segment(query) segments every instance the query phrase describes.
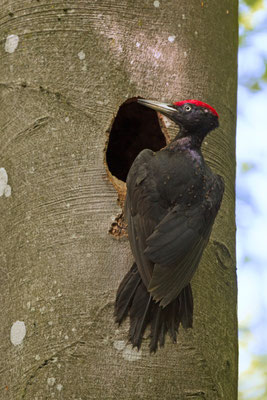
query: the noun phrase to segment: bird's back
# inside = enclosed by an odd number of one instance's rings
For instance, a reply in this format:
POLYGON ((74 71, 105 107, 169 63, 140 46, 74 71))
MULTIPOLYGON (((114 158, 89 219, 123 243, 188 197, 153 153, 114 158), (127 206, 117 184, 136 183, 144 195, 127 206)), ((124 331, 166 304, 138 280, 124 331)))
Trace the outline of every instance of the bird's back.
POLYGON ((166 211, 178 204, 184 205, 186 207, 191 207, 202 201, 217 177, 211 170, 205 162, 200 150, 187 148, 177 152, 173 152, 168 149, 164 149, 154 155, 147 167, 155 182, 159 197, 166 211))

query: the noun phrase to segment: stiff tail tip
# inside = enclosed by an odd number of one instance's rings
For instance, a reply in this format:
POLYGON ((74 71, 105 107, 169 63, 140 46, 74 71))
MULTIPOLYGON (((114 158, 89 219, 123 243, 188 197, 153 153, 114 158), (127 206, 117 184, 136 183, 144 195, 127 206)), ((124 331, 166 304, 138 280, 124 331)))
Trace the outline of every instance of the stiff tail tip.
POLYGON ((138 271, 136 263, 134 263, 130 271, 126 274, 118 288, 115 304, 114 316, 116 322, 120 325, 126 318, 129 314, 130 320, 129 339, 133 346, 140 349, 145 331, 147 326, 150 325, 150 353, 157 352, 158 346, 163 347, 165 343, 165 338, 167 331, 175 344, 177 338, 177 334, 180 322, 185 329, 192 327, 193 319, 193 298, 190 284, 186 286, 175 300, 163 308, 153 300, 142 281, 138 271))

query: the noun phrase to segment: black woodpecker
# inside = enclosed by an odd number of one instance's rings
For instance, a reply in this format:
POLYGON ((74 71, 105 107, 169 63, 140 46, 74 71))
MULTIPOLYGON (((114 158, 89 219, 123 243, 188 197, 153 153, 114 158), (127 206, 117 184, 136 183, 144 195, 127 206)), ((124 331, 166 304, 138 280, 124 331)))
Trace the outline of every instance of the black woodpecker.
POLYGON ((214 221, 221 204, 224 190, 224 183, 222 177, 213 173, 204 160, 201 150, 202 141, 208 133, 219 126, 218 115, 215 109, 205 103, 195 100, 187 100, 169 104, 142 99, 138 99, 139 103, 163 114, 179 125, 179 133, 166 147, 157 152, 147 149, 140 152, 131 166, 127 178, 127 194, 125 204, 125 213, 128 224, 128 235, 135 262, 120 284, 117 293, 115 305, 115 319, 120 325, 129 314, 130 320, 129 340, 134 347, 140 348, 144 333, 148 324, 151 328, 150 341, 150 352, 156 352, 158 345, 163 346, 167 331, 175 343, 180 322, 185 329, 193 326, 193 297, 190 283, 195 273, 209 239, 214 221))

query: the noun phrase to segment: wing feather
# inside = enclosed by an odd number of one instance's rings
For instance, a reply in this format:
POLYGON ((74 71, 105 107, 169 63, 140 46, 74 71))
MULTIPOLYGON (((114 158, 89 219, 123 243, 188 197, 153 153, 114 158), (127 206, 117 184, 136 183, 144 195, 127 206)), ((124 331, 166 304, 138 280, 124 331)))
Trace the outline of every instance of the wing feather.
POLYGON ((143 282, 147 288, 153 273, 154 264, 144 253, 147 246, 146 240, 153 232, 157 224, 167 212, 160 205, 160 198, 152 172, 149 166, 151 160, 154 155, 153 151, 147 149, 139 153, 130 170, 127 179, 127 193, 125 205, 125 212, 128 225, 128 233, 132 251, 140 274, 143 282))
POLYGON ((144 254, 155 264, 151 280, 148 289, 154 300, 159 301, 163 308, 176 298, 185 286, 189 284, 197 268, 204 250, 208 242, 214 220, 219 206, 217 201, 213 203, 209 199, 188 210, 184 210, 180 205, 176 206, 156 227, 154 231, 147 240, 147 247, 144 254), (170 226, 170 231, 167 230, 170 226))

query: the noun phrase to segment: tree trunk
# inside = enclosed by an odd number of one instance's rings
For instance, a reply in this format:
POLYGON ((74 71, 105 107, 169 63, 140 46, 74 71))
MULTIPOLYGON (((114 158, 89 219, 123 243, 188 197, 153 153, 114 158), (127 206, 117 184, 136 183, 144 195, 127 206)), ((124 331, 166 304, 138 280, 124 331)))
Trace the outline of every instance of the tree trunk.
POLYGON ((102 0, 49 1, 45 0, 5 0, 1 6, 1 62, 0 157, 0 207, 1 213, 0 236, 1 299, 2 311, 0 317, 0 398, 16 400, 65 399, 189 399, 237 399, 237 335, 234 207, 237 23, 237 1, 182 0, 178 1, 102 0), (128 241, 125 236, 118 240, 108 232, 114 219, 121 211, 116 192, 109 178, 104 161, 108 130, 119 107, 126 99, 137 95, 162 101, 170 101, 194 98, 210 103, 220 114, 220 129, 210 135, 203 146, 206 159, 214 170, 224 177, 226 185, 224 200, 209 243, 192 284, 195 302, 194 328, 185 332, 180 328, 178 344, 169 342, 154 355, 149 355, 147 339, 138 353, 127 342, 127 323, 118 329, 113 320, 114 297, 119 283, 133 261, 128 241))

